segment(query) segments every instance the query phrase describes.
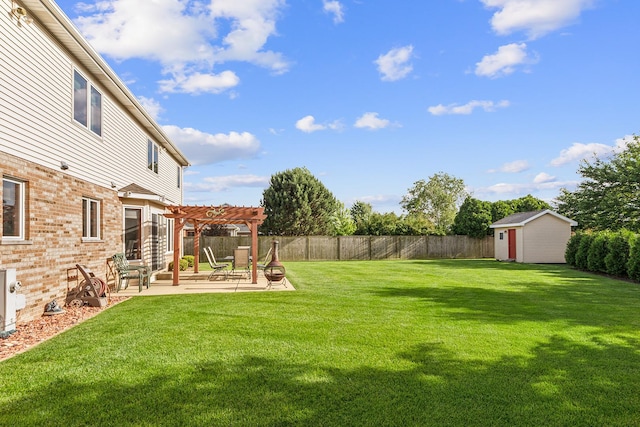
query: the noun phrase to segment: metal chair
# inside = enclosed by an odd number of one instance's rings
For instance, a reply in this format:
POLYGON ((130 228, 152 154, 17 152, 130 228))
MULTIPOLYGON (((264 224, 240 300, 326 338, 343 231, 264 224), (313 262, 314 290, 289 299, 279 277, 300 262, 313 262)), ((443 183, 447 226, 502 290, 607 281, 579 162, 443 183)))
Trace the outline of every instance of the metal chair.
POLYGON ((205 247, 204 250, 206 256, 209 264, 213 271, 208 276, 207 280, 211 280, 218 276, 221 271, 224 275, 225 281, 228 276, 228 272, 226 269, 229 265, 225 263, 216 263, 215 257, 211 248, 209 247, 205 247))
POLYGON ((249 249, 234 249, 233 273, 240 271, 242 275, 246 273, 247 277, 250 277, 250 264, 249 249))
POLYGON ((125 253, 115 253, 112 258, 118 274, 118 280, 117 291, 128 288, 128 281, 131 279, 137 279, 139 286, 139 292, 142 292, 143 285, 149 288, 150 284, 150 268, 147 266, 130 265, 124 254, 125 253), (122 286, 123 282, 125 282, 124 289, 122 286))

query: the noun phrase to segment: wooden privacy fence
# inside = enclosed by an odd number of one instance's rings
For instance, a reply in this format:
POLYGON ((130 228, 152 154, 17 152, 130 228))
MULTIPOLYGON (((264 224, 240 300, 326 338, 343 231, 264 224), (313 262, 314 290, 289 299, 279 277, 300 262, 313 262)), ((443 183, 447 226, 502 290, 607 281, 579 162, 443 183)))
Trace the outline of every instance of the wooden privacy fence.
MULTIPOLYGON (((490 235, 480 240, 466 236, 341 236, 337 237, 321 236, 259 236, 258 241, 259 262, 263 261, 274 239, 279 241, 279 260, 284 261, 356 260, 411 259, 465 258, 494 258, 494 240, 490 235)), ((211 247, 217 259, 232 254, 234 249, 240 246, 249 246, 252 239, 248 236, 230 237, 226 236, 200 236, 200 260, 207 260, 202 248, 211 247)), ((192 237, 183 237, 184 255, 193 255, 194 246, 192 237)))

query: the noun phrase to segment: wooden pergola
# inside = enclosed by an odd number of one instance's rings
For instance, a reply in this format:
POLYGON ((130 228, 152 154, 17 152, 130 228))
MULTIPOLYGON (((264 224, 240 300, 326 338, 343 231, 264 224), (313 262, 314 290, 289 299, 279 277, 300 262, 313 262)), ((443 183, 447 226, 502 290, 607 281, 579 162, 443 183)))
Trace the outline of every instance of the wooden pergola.
POLYGON ((220 206, 168 206, 169 213, 164 214, 165 218, 174 218, 174 229, 173 286, 179 285, 179 261, 182 250, 182 233, 184 226, 188 223, 193 224, 195 233, 194 240, 194 272, 199 272, 200 234, 205 226, 211 224, 244 224, 248 226, 251 232, 252 281, 253 285, 257 283, 258 234, 258 227, 265 220, 264 208, 258 207, 242 207, 224 205, 220 206))

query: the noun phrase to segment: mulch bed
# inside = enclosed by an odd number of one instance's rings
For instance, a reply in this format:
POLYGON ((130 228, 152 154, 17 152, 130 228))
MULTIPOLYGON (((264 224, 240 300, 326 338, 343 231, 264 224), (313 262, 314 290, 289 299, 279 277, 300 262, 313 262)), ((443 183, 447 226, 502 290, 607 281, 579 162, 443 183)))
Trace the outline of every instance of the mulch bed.
POLYGON ((94 316, 118 303, 130 298, 128 297, 111 297, 110 304, 104 307, 91 307, 87 306, 75 307, 64 307, 64 313, 53 315, 43 316, 29 322, 22 323, 18 322, 16 326, 16 331, 5 338, 0 338, 0 361, 4 360, 22 352, 94 316))

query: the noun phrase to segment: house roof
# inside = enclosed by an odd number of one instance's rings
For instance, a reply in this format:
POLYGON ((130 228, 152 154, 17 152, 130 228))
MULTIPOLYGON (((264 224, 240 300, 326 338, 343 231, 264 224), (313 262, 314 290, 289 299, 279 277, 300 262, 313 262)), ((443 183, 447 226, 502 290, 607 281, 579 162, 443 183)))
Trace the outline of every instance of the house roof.
POLYGON ((37 24, 45 29, 64 47, 77 62, 85 67, 133 117, 137 120, 152 139, 175 157, 181 166, 190 166, 189 162, 182 152, 174 145, 164 131, 146 111, 137 99, 105 61, 90 45, 56 3, 51 0, 21 0, 22 5, 27 9, 28 16, 37 21, 37 24))
POLYGON ((118 196, 122 198, 131 198, 143 200, 148 200, 153 201, 162 205, 168 206, 169 204, 165 197, 147 189, 139 185, 132 183, 118 190, 118 196))
POLYGON ((490 228, 495 228, 514 227, 523 226, 527 223, 532 221, 544 215, 548 214, 567 222, 572 226, 578 226, 577 222, 555 212, 548 209, 547 210, 543 210, 524 212, 516 213, 508 216, 490 225, 490 228))

